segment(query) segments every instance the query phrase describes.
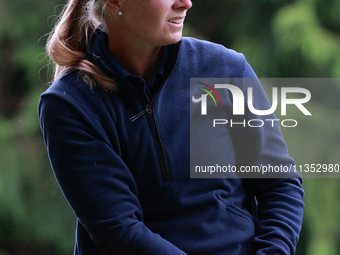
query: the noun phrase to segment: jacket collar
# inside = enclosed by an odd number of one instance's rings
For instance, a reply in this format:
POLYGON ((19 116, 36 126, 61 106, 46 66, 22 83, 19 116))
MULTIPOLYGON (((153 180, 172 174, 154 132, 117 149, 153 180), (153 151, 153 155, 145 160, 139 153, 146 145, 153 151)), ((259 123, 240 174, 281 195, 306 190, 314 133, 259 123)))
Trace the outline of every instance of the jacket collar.
MULTIPOLYGON (((151 89, 147 88, 146 85, 139 82, 129 82, 136 79, 143 79, 136 75, 131 74, 121 67, 118 63, 109 52, 107 45, 108 40, 108 36, 103 27, 99 26, 92 34, 90 39, 89 48, 86 58, 91 62, 98 66, 105 74, 117 80, 127 83, 145 97, 146 97, 150 100, 153 94, 159 87, 163 85, 169 76, 174 67, 176 61, 180 46, 181 42, 163 47, 162 48, 160 63, 158 66, 155 77, 161 77, 151 89)), ((118 82, 119 85, 122 82, 118 82)))

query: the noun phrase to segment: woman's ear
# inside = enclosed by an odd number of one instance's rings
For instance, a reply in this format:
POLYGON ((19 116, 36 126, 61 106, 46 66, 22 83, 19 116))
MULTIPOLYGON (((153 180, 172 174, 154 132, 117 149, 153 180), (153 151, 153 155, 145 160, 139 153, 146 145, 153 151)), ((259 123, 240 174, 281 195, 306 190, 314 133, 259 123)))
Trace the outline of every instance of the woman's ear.
POLYGON ((122 6, 121 5, 124 0, 103 0, 106 6, 107 10, 111 12, 112 14, 117 15, 120 11, 122 6))

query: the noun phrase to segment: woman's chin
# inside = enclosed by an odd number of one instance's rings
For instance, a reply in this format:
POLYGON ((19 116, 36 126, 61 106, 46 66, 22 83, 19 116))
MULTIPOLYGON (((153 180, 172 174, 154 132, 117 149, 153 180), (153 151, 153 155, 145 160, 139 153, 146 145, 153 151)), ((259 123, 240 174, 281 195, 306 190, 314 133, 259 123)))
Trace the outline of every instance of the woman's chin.
POLYGON ((163 45, 168 45, 178 43, 182 38, 182 33, 178 33, 178 34, 172 36, 166 39, 163 45))

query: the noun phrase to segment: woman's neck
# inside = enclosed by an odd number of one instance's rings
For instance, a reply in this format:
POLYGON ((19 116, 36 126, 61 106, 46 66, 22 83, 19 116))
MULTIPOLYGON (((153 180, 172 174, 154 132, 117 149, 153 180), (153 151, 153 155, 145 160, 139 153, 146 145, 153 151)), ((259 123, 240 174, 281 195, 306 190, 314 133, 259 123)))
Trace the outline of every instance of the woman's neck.
POLYGON ((108 46, 110 52, 118 63, 127 71, 132 74, 137 75, 144 79, 148 85, 152 80, 156 72, 160 57, 161 51, 161 46, 155 47, 139 44, 135 42, 131 42, 128 40, 114 40, 114 36, 109 34, 109 39, 108 46))

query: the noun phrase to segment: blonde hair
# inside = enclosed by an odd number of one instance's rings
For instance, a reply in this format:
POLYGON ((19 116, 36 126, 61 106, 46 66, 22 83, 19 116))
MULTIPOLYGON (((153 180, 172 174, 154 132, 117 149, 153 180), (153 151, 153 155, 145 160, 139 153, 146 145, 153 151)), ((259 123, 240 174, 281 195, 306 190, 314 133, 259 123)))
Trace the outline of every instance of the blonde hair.
POLYGON ((92 88, 97 84, 106 90, 113 90, 116 88, 116 84, 114 80, 106 75, 95 65, 85 58, 88 50, 90 37, 93 31, 100 25, 106 28, 105 20, 107 19, 109 14, 105 7, 104 0, 68 0, 68 3, 64 7, 55 26, 51 32, 46 45, 46 50, 49 57, 55 64, 54 81, 68 70, 76 69, 81 71, 83 80, 92 88))

